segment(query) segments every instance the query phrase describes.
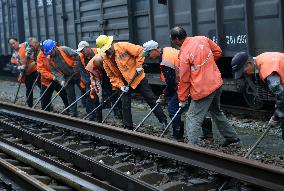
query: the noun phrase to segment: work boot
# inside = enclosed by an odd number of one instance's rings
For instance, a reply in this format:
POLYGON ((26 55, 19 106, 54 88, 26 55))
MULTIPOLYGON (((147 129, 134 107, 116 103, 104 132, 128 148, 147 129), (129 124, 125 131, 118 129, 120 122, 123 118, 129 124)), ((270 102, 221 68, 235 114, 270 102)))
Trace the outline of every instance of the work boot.
POLYGON ((184 136, 183 138, 184 132, 184 123, 179 124, 181 125, 172 125, 173 129, 173 136, 177 141, 182 142, 184 141, 184 136))
POLYGON ((281 121, 281 126, 280 127, 282 131, 282 139, 284 142, 284 122, 281 121))
POLYGON ((73 117, 77 117, 78 116, 77 112, 70 112, 70 116, 73 117))
POLYGON ((279 119, 280 123, 280 128, 282 131, 282 139, 284 142, 284 118, 281 118, 279 119))
POLYGON ((239 143, 240 141, 240 139, 238 138, 234 139, 226 139, 221 145, 221 147, 226 147, 230 145, 235 143, 239 143))
POLYGON ((66 110, 61 114, 65 115, 69 115, 70 110, 68 109, 66 110))
POLYGON ((212 124, 211 118, 207 117, 206 117, 203 122, 202 126, 202 130, 203 134, 200 138, 202 140, 211 140, 213 139, 212 124))
POLYGON ((96 115, 96 122, 101 123, 102 123, 102 112, 97 112, 96 115))
POLYGON ((124 130, 125 129, 132 130, 134 129, 133 126, 129 126, 123 125, 124 130))

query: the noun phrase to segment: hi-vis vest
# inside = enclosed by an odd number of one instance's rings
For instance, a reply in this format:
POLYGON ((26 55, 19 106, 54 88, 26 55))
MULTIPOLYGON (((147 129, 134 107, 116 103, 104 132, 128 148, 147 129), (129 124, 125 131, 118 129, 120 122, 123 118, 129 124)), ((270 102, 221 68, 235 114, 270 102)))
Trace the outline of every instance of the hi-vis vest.
POLYGON ((101 83, 102 81, 102 72, 95 67, 93 61, 94 63, 95 55, 89 62, 85 68, 89 73, 91 73, 94 77, 99 79, 101 83))
MULTIPOLYGON (((15 52, 12 56, 11 59, 11 63, 15 64, 21 66, 19 65, 23 65, 22 61, 23 62, 26 58, 26 47, 28 47, 28 44, 26 43, 22 43, 21 42, 20 47, 17 54, 15 52)), ((32 73, 37 70, 36 67, 35 63, 32 67, 26 69, 25 73, 28 75, 32 73)), ((27 65, 31 64, 36 61, 32 58, 28 60, 25 64, 27 65)))
POLYGON ((61 47, 58 47, 58 49, 61 55, 65 61, 70 67, 74 67, 74 57, 71 57, 66 54, 62 49, 61 47))
MULTIPOLYGON (((84 56, 81 52, 80 55, 79 53, 80 59, 85 69, 86 66, 85 59, 84 60, 84 56)), ((97 49, 95 48, 91 48, 92 52, 93 50, 94 55, 97 55, 98 53, 97 49)), ((87 62, 87 64, 88 64, 88 63, 87 62)))
POLYGON ((161 67, 164 66, 171 68, 175 70, 176 78, 176 82, 180 81, 179 80, 179 60, 178 58, 179 50, 169 47, 164 47, 162 51, 162 62, 160 63, 161 74, 161 78, 165 83, 165 78, 162 72, 162 68, 161 67))
POLYGON ((258 68, 259 72, 259 76, 264 82, 266 78, 274 72, 275 72, 280 76, 282 85, 284 85, 284 53, 276 52, 266 52, 261 54, 256 57, 256 64, 258 68))

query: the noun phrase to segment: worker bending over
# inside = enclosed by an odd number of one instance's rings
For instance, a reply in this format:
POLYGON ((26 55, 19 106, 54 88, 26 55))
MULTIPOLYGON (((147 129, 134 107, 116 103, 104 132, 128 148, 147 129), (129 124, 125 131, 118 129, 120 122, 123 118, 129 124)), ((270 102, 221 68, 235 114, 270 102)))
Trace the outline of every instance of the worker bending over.
MULTIPOLYGON (((77 52, 72 49, 68 47, 64 46, 57 47, 55 41, 49 39, 43 42, 44 55, 49 55, 49 62, 51 70, 53 74, 53 80, 58 82, 61 86, 66 87, 68 101, 70 105, 72 103, 76 100, 75 88, 75 84, 76 85, 80 88, 80 74, 78 70, 78 65, 77 61, 79 60, 79 56, 77 52)), ((77 115, 77 103, 76 103, 70 107, 70 115, 74 117, 78 116, 77 115)))
MULTIPOLYGON (((53 74, 50 69, 49 60, 45 54, 43 49, 39 51, 37 58, 37 70, 40 74, 41 76, 41 97, 42 95, 41 102, 41 106, 43 110, 50 111, 50 104, 47 108, 47 106, 50 102, 54 91, 58 92, 61 90, 59 94, 64 104, 65 108, 68 107, 67 93, 66 93, 65 89, 62 89, 62 87, 58 81, 54 80, 55 79, 53 74)), ((47 43, 44 40, 43 44, 47 43)))
MULTIPOLYGON (((99 48, 101 54, 106 54, 101 56, 104 63, 103 65, 113 87, 120 89, 123 92, 125 92, 122 98, 122 108, 123 122, 124 128, 133 130, 133 125, 131 111, 131 93, 134 89, 138 89, 141 94, 146 100, 150 107, 153 108, 156 104, 156 100, 143 70, 142 65, 145 59, 142 57, 143 47, 126 42, 121 42, 113 43, 113 36, 100 35, 96 40, 97 47, 99 48), (140 73, 136 76, 137 68, 140 73), (135 78, 132 83, 133 78, 135 78)), ((165 115, 160 105, 155 109, 154 113, 164 128, 167 123, 165 115)))
MULTIPOLYGON (((171 47, 166 47, 161 49, 156 41, 151 40, 143 44, 144 51, 142 55, 143 57, 147 57, 152 60, 159 59, 161 74, 160 73, 161 79, 167 84, 159 100, 161 103, 165 97, 171 97, 171 99, 168 106, 168 110, 170 118, 173 118, 175 114, 179 108, 179 102, 177 94, 177 87, 179 80, 179 62, 178 58, 179 50, 175 49, 171 47)), ((175 119, 174 119, 172 123, 173 131, 173 137, 181 142, 183 139, 184 129, 184 125, 181 120, 181 116, 182 112, 179 112, 175 119)))
MULTIPOLYGON (((15 67, 19 72, 19 76, 18 81, 22 83, 25 83, 26 88, 26 92, 27 102, 28 106, 31 107, 33 106, 33 94, 32 87, 35 80, 37 79, 38 75, 36 68, 36 61, 34 58, 33 54, 33 50, 28 46, 28 42, 26 42, 19 44, 18 39, 14 37, 10 37, 8 40, 8 43, 13 51, 13 53, 11 59, 11 63, 15 65, 15 67)), ((36 83, 40 86, 40 81, 36 83)))
POLYGON ((283 88, 284 80, 284 53, 276 52, 266 52, 261 54, 256 57, 250 57, 247 53, 243 52, 238 52, 233 58, 231 64, 235 79, 239 79, 259 74, 259 76, 263 82, 267 85, 269 90, 274 94, 276 98, 275 111, 269 122, 269 125, 276 126, 280 123, 280 127, 282 130, 282 138, 284 141, 284 86, 283 88))

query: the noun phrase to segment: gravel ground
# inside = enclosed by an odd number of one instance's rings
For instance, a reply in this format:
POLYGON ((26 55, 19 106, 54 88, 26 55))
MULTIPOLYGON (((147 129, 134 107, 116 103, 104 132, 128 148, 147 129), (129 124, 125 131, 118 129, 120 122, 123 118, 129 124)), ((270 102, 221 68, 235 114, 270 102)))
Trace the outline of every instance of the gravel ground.
MULTIPOLYGON (((238 133, 241 140, 241 144, 233 145, 227 148, 221 148, 219 145, 223 140, 218 131, 213 127, 214 141, 200 141, 199 146, 222 152, 236 156, 244 156, 250 146, 254 144, 254 143, 264 130, 264 127, 267 121, 261 120, 249 119, 242 116, 238 116, 229 114, 227 117, 238 133)), ((280 131, 278 127, 270 130, 269 134, 265 137, 256 150, 251 156, 251 158, 268 164, 272 164, 284 168, 284 144, 280 136, 280 131)), ((0 80, 0 89, 1 87, 0 97, 0 101, 13 102, 17 88, 17 84, 18 83, 4 80, 0 80)), ((132 101, 132 112, 134 124, 138 125, 151 109, 141 100, 132 101)), ((163 131, 159 128, 160 124, 153 114, 151 115, 138 131, 140 131, 149 134, 159 136, 163 131)), ((25 105, 25 88, 22 84, 19 94, 17 104, 21 105, 25 105)), ((59 112, 64 108, 60 98, 56 98, 53 106, 54 112, 59 112)), ((112 115, 107 121, 107 123, 118 127, 121 127, 122 123, 112 115)), ((86 112, 79 102, 79 117, 85 116, 86 112)), ((34 91, 34 100, 39 97, 39 90, 37 87, 34 91)), ((165 136, 166 138, 173 139, 171 135, 171 129, 165 136)), ((109 109, 104 109, 103 113, 106 114, 109 109)), ((40 108, 40 103, 39 105, 35 108, 40 108)), ((182 117, 185 118, 185 113, 182 117)), ((166 111, 165 106, 164 109, 166 111)))

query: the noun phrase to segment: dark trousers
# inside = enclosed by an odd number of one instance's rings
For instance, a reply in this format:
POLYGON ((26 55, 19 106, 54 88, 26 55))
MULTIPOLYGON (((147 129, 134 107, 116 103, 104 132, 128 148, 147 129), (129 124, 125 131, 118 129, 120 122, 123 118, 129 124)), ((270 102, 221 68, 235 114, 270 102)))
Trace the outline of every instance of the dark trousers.
MULTIPOLYGON (((125 128, 132 129, 133 129, 133 124, 131 112, 131 92, 133 91, 130 87, 130 90, 122 96, 122 107, 123 123, 125 127, 125 128)), ((149 84, 148 85, 148 81, 145 77, 136 88, 139 92, 144 98, 150 107, 153 108, 156 104, 156 99, 149 84)), ((160 105, 158 105, 154 111, 155 116, 157 117, 160 123, 166 122, 167 117, 166 116, 163 111, 160 105)))
MULTIPOLYGON (((181 121, 181 116, 183 111, 182 111, 178 113, 176 117, 173 121, 172 123, 173 131, 173 136, 177 139, 179 139, 183 137, 184 131, 184 126, 182 122, 181 121)), ((179 108, 179 102, 177 93, 174 93, 174 94, 171 99, 168 105, 168 109, 169 117, 172 119, 178 110, 179 108)))
MULTIPOLYGON (((95 109, 95 108, 99 106, 100 102, 99 103, 99 98, 97 96, 93 99, 91 99, 90 94, 87 94, 86 101, 86 111, 88 114, 95 109)), ((89 118, 89 120, 94 120, 92 119, 96 118, 96 121, 100 123, 102 122, 102 107, 98 109, 97 108, 96 112, 93 113, 89 118)), ((87 86, 86 89, 86 91, 89 91, 90 90, 90 86, 87 86)))
MULTIPOLYGON (((54 91, 59 92, 61 90, 62 86, 57 82, 53 81, 49 88, 43 96, 41 100, 41 103, 42 109, 45 109, 46 107, 50 102, 52 98, 52 96, 54 91)), ((67 94, 65 90, 63 89, 60 93, 59 95, 61 98, 64 104, 65 108, 69 106, 68 105, 67 94)), ((41 93, 42 94, 47 88, 46 86, 42 86, 41 93)), ((46 110, 46 111, 50 111, 50 105, 46 110)))
MULTIPOLYGON (((81 79, 73 77, 75 78, 73 79, 71 79, 67 85, 65 89, 67 93, 67 95, 68 103, 71 104, 76 101, 75 85, 77 85, 80 89, 80 80, 81 79)), ((76 116, 77 114, 77 103, 73 104, 70 108, 70 113, 72 116, 76 116)), ((66 79, 66 83, 68 80, 69 79, 66 79)))
POLYGON ((32 87, 37 77, 38 77, 38 79, 36 83, 39 88, 41 89, 40 77, 37 76, 39 75, 36 71, 28 75, 25 75, 25 79, 26 93, 28 107, 32 107, 33 105, 33 94, 32 87))
MULTIPOLYGON (((104 70, 103 71, 103 81, 102 85, 103 93, 103 98, 104 100, 108 98, 110 96, 116 91, 112 90, 112 86, 110 82, 110 80, 106 74, 104 70)), ((113 110, 114 111, 114 115, 120 119, 122 119, 122 102, 121 99, 113 110)), ((115 103, 119 96, 119 94, 117 94, 111 98, 110 101, 111 105, 113 105, 115 103)), ((106 105, 107 104, 103 105, 106 106, 106 105)), ((110 105, 109 106, 110 108, 110 105)))

